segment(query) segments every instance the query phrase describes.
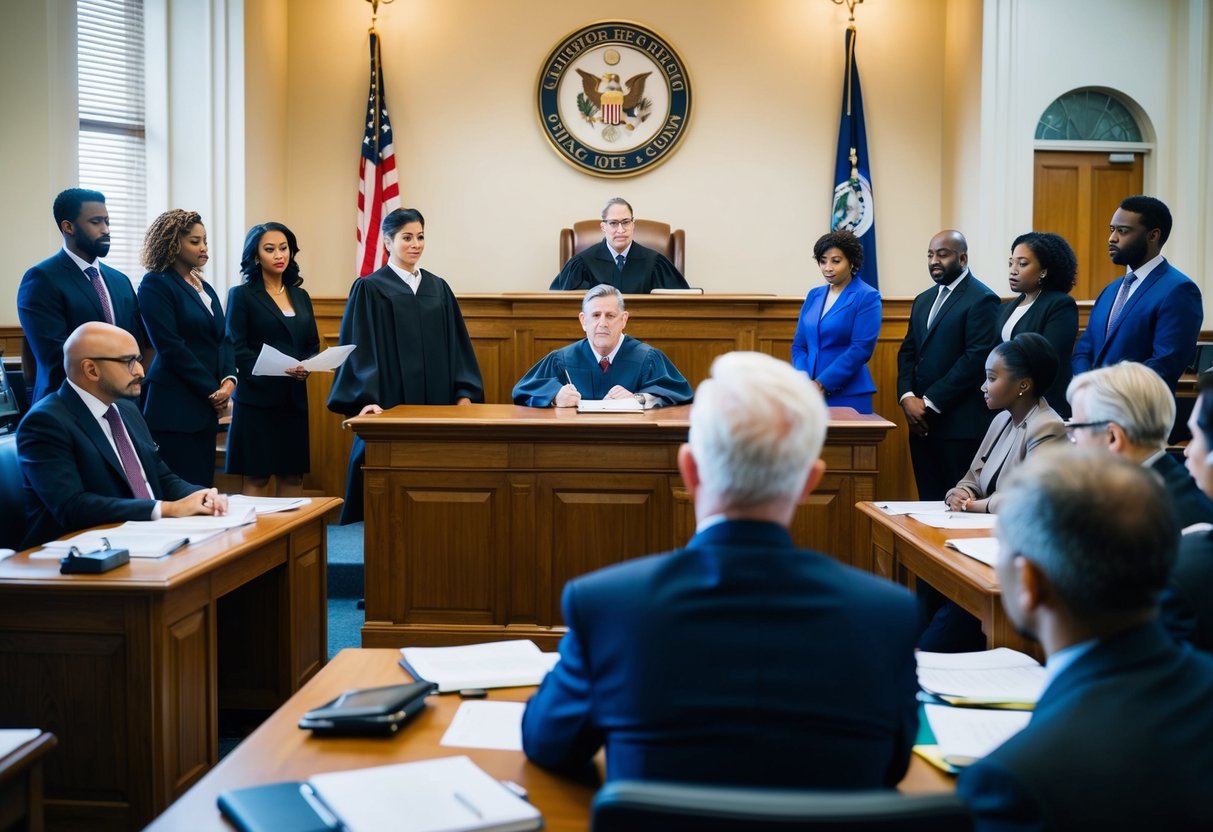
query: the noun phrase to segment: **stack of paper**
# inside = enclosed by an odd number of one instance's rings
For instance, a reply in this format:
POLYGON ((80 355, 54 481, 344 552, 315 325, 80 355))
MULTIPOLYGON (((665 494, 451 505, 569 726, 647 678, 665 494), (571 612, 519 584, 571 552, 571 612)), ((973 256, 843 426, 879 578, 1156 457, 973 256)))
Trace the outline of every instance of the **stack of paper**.
POLYGON ((159 558, 187 545, 203 542, 227 530, 255 522, 256 514, 251 508, 239 514, 229 510, 228 515, 164 518, 152 521, 128 521, 112 529, 92 530, 83 532, 66 539, 45 543, 43 549, 30 555, 31 559, 60 559, 66 556, 69 549, 75 545, 82 553, 103 549, 108 541, 108 548, 127 549, 131 558, 159 558))
POLYGON ((352 832, 431 832, 465 830, 492 832, 522 832, 542 828, 543 820, 538 810, 512 792, 463 755, 418 762, 314 775, 308 781, 326 807, 352 832))
POLYGON ((948 764, 954 767, 963 767, 977 761, 991 752, 1027 726, 1031 717, 1031 713, 1020 711, 970 709, 928 704, 924 708, 932 731, 937 741, 939 756, 948 764))
POLYGON ((253 367, 252 375, 275 376, 287 376, 286 370, 301 366, 310 372, 332 371, 342 364, 357 345, 336 346, 327 349, 317 355, 302 361, 287 355, 268 344, 264 344, 253 367))
POLYGON ((633 397, 618 399, 591 400, 583 399, 579 400, 577 407, 578 412, 643 412, 644 406, 639 400, 633 397))
POLYGON ((229 515, 238 514, 246 514, 251 510, 257 515, 273 513, 295 509, 311 502, 311 498, 305 497, 255 497, 238 494, 228 496, 229 506, 229 515))
POLYGON ((888 515, 922 514, 933 513, 942 513, 947 511, 946 504, 941 501, 879 501, 874 504, 888 515))
POLYGON ((914 513, 910 514, 911 519, 935 528, 954 529, 993 529, 996 522, 996 516, 992 514, 980 513, 952 512, 914 513))
POLYGON ((437 683, 439 693, 468 689, 538 685, 559 659, 559 653, 544 653, 530 640, 511 640, 497 642, 442 648, 401 648, 403 666, 416 679, 437 683))
POLYGON ((953 704, 1033 707, 1043 690, 1046 679, 1046 670, 1029 655, 1007 648, 997 648, 989 651, 950 654, 919 651, 916 655, 919 686, 925 691, 953 704))

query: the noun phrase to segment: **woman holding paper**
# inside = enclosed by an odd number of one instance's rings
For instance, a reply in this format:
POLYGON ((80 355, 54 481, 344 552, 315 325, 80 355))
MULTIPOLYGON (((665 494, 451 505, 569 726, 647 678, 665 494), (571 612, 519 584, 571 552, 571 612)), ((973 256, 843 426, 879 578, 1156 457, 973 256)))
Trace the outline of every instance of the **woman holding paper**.
POLYGON ((255 496, 270 496, 270 478, 275 476, 278 496, 300 496, 303 476, 309 469, 308 403, 305 380, 309 372, 300 365, 286 370, 287 376, 252 376, 252 370, 264 345, 296 358, 305 360, 319 350, 319 339, 310 297, 301 287, 302 280, 296 256, 299 251, 295 235, 284 225, 271 221, 254 226, 247 234, 241 257, 242 284, 231 288, 228 299, 227 336, 233 346, 240 380, 227 442, 226 473, 243 475, 243 493, 255 496))

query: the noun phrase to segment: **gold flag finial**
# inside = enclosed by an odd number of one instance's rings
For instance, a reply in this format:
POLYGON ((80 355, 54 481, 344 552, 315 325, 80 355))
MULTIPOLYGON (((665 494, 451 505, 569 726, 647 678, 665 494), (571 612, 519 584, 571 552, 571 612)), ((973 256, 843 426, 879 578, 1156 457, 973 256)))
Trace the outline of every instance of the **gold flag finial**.
MULTIPOLYGON (((849 23, 853 26, 855 22, 854 12, 856 5, 862 4, 865 0, 831 0, 836 5, 846 5, 850 14, 849 23)), ((368 0, 368 2, 374 2, 374 0, 368 0)), ((389 0, 385 0, 387 3, 389 0)))

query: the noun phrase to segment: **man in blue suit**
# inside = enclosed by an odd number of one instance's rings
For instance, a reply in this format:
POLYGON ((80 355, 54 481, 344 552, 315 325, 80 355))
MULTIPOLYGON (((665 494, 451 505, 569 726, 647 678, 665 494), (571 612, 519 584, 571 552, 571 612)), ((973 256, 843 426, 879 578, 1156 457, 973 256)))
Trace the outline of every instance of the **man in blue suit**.
POLYGON ((799 504, 820 481, 826 466, 819 458, 829 417, 820 394, 804 374, 777 359, 753 353, 731 353, 717 359, 692 404, 689 442, 678 450, 679 471, 695 502, 698 532, 685 548, 616 565, 573 580, 564 588, 563 615, 569 631, 560 644, 561 659, 527 706, 523 720, 523 747, 530 760, 556 769, 581 769, 605 744, 607 777, 795 787, 864 788, 892 787, 904 776, 916 730, 914 641, 917 627, 916 603, 904 589, 814 552, 796 549, 787 528, 799 504))
POLYGON ((1062 450, 1035 455, 1009 477, 997 528, 1002 550, 997 566, 1004 606, 1018 630, 1038 639, 1047 655, 1047 682, 1028 727, 960 775, 958 792, 976 814, 978 830, 1207 830, 1213 827, 1213 707, 1213 657, 1175 644, 1156 620, 1158 598, 1175 558, 1180 529, 1162 483, 1140 466, 1094 449, 1062 450))
POLYGON ((1173 392, 1180 376, 1192 361, 1204 316, 1200 288, 1160 254, 1170 234, 1173 221, 1168 207, 1159 200, 1148 196, 1131 196, 1122 201, 1110 223, 1109 250, 1112 262, 1126 267, 1126 277, 1112 282, 1100 293, 1072 355, 1073 375, 1126 360, 1144 363, 1160 375, 1173 392))
POLYGON ((110 225, 104 195, 97 191, 74 188, 61 192, 54 201, 53 215, 64 241, 64 247, 56 254, 29 269, 24 275, 18 290, 18 316, 36 363, 36 377, 25 381, 32 389, 31 404, 57 389, 63 381, 63 345, 69 334, 86 321, 101 321, 116 325, 132 334, 140 345, 147 343, 134 290, 127 276, 101 262, 110 249, 110 225))
POLYGON ((78 328, 64 341, 66 379, 59 389, 35 404, 20 423, 17 434, 18 455, 23 475, 28 529, 23 547, 39 545, 62 535, 104 523, 180 516, 225 514, 228 500, 213 489, 192 485, 177 477, 162 460, 136 404, 144 376, 135 338, 119 328, 95 321, 78 328))

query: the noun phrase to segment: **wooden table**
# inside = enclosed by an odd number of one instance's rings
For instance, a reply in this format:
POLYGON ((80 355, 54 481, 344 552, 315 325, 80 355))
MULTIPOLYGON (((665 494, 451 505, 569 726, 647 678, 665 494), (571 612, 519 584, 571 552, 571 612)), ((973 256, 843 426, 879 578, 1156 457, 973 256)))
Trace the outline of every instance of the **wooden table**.
POLYGON ((59 575, 56 560, 31 560, 25 552, 0 562, 0 716, 7 725, 39 725, 57 734, 62 747, 45 763, 48 826, 94 830, 141 828, 218 762, 217 725, 219 709, 273 710, 324 666, 327 655, 325 519, 342 501, 322 497, 299 509, 261 517, 256 524, 235 529, 159 560, 138 559, 101 576, 59 575))
MULTIPOLYGON (((216 810, 216 797, 224 790, 258 784, 304 779, 316 773, 368 767, 464 754, 494 777, 519 783, 528 790, 530 801, 543 813, 546 832, 583 832, 588 828, 589 806, 600 782, 597 778, 580 781, 552 773, 528 762, 521 752, 445 747, 439 743, 461 701, 456 695, 430 696, 427 708, 394 738, 317 739, 296 727, 302 714, 353 687, 369 687, 410 681, 397 664, 399 651, 388 649, 346 649, 182 798, 149 827, 149 832, 230 830, 216 810)), ((911 793, 945 793, 954 790, 954 781, 914 755, 899 789, 911 793)), ((490 690, 489 699, 524 701, 534 692, 534 687, 490 690)))
MULTIPOLYGON (((397 407, 381 415, 352 418, 348 423, 366 442, 366 616, 362 646, 443 645, 527 637, 551 651, 562 633, 559 596, 569 578, 634 557, 670 550, 687 542, 695 529, 694 507, 677 471, 676 455, 688 432, 689 405, 626 414, 578 414, 575 409, 529 408, 506 405, 472 405, 460 407, 397 407)), ((876 496, 876 448, 893 424, 876 415, 861 415, 848 408, 834 408, 822 456, 828 467, 822 483, 800 508, 791 528, 795 542, 850 562, 856 547, 853 504, 876 496)))
POLYGON ((44 829, 43 758, 57 745, 56 736, 47 732, 43 732, 32 740, 20 746, 0 759, 0 829, 39 832, 44 829))
POLYGON ((999 581, 993 568, 944 545, 946 539, 991 536, 992 530, 940 529, 925 525, 905 515, 888 515, 870 502, 863 502, 856 505, 859 534, 867 541, 855 566, 912 588, 917 580, 923 580, 981 621, 988 648, 1003 646, 1022 651, 1039 659, 1044 658, 1039 645, 1016 632, 1002 605, 999 581))

